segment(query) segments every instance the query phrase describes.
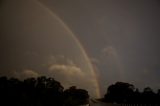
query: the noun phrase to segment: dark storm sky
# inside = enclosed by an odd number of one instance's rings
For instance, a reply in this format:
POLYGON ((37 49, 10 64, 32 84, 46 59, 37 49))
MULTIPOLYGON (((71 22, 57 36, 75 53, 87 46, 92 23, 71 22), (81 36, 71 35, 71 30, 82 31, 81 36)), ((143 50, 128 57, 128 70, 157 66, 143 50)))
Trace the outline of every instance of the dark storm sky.
MULTIPOLYGON (((123 81, 128 82, 133 84, 137 87, 141 89, 147 86, 149 86, 154 89, 160 88, 160 24, 160 0, 38 0, 41 2, 48 8, 52 11, 66 24, 79 40, 85 49, 94 66, 98 76, 102 93, 106 92, 107 86, 118 81, 123 81)), ((11 47, 10 41, 4 41, 1 39, 8 39, 15 42, 17 38, 6 38, 9 36, 0 36, 1 44, 8 44, 8 49, 10 45, 11 47)), ((3 25, 0 25, 1 30, 0 34, 7 33, 3 29, 3 25)), ((7 45, 1 45, 1 50, 7 49, 7 45)), ((26 22, 23 23, 23 19, 18 21, 19 24, 23 26, 24 23, 28 23, 26 22)), ((2 58, 7 53, 0 52, 2 58)), ((26 15, 18 9, 17 10, 21 13, 22 17, 26 15)), ((7 66, 7 59, 2 62, 7 66)), ((53 29, 47 29, 47 27, 40 26, 49 31, 53 29)), ((10 58, 11 61, 18 66, 19 65, 10 58)), ((49 23, 50 18, 48 18, 45 24, 49 23)), ((14 19, 18 18, 13 13, 14 19)), ((7 17, 6 20, 10 20, 11 17, 7 17)), ((19 38, 26 39, 18 35, 17 34, 19 38)), ((0 17, 5 19, 0 13, 0 17)), ((28 10, 26 8, 27 14, 29 14, 28 10)), ((35 19, 38 23, 40 20, 35 19)), ((12 24, 16 26, 16 22, 12 24)), ((33 55, 37 55, 33 53, 29 53, 33 55)), ((9 8, 14 8, 13 6, 9 8)), ((26 9, 23 7, 24 11, 26 9)), ((36 17, 33 13, 32 15, 36 17)), ((26 42, 21 41, 22 43, 26 42)), ((0 73, 3 73, 2 70, 0 73)), ((16 6, 16 2, 14 5, 16 6)), ((51 40, 48 41, 52 42, 51 40)), ((13 30, 14 33, 14 27, 13 30)), ((17 31, 18 34, 18 28, 17 31)), ((32 46, 32 44, 29 45, 32 46)), ((15 51, 16 56, 17 55, 15 51)))
POLYGON ((160 76, 159 78, 160 72, 160 25, 160 2, 157 0, 66 0, 51 0, 46 0, 48 1, 40 0, 44 3, 62 19, 70 28, 75 34, 77 36, 96 66, 99 74, 101 85, 104 92, 108 85, 117 81, 124 81, 132 83, 139 88, 143 88, 149 86, 155 89, 160 87, 160 76))

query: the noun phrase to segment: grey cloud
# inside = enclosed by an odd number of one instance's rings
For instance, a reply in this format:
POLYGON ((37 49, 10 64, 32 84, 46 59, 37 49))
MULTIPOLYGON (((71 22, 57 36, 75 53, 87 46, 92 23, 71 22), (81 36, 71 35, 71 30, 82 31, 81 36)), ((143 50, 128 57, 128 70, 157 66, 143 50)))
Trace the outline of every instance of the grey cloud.
POLYGON ((108 46, 106 47, 101 50, 102 54, 108 57, 109 56, 116 56, 117 54, 115 48, 111 46, 108 46))
POLYGON ((34 77, 35 78, 39 76, 40 76, 36 71, 28 69, 26 69, 20 72, 14 71, 13 72, 13 76, 20 79, 25 79, 29 77, 34 77))
POLYGON ((100 63, 99 59, 95 58, 90 58, 90 60, 92 63, 93 64, 99 64, 100 63))
POLYGON ((78 67, 74 65, 57 64, 52 64, 54 65, 50 65, 49 70, 49 74, 55 78, 56 80, 60 81, 65 88, 67 88, 71 86, 78 86, 80 88, 84 88, 88 90, 92 96, 97 96, 97 91, 98 93, 97 89, 98 91, 96 80, 94 76, 88 75, 84 72, 78 67))

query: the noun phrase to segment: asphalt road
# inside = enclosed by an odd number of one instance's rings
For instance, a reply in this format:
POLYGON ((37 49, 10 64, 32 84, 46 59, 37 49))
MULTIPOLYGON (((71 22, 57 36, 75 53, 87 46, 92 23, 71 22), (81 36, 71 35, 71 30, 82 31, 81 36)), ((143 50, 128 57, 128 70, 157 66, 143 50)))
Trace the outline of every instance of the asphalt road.
POLYGON ((119 106, 121 105, 115 104, 105 103, 95 100, 91 99, 93 100, 90 100, 90 106, 119 106))

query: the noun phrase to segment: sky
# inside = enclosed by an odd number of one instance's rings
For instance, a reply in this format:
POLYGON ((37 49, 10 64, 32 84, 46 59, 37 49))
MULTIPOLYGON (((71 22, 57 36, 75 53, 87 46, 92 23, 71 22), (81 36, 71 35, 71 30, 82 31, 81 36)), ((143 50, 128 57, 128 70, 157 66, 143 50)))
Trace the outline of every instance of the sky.
POLYGON ((133 84, 137 87, 141 89, 147 86, 149 86, 154 89, 160 88, 160 77, 159 79, 160 71, 160 49, 159 44, 160 38, 159 33, 160 35, 160 2, 157 0, 71 0, 67 1, 63 0, 58 1, 56 0, 41 0, 65 22, 78 38, 87 52, 96 67, 99 77, 102 88, 105 93, 107 86, 118 81, 123 81, 128 82, 133 84))
MULTIPOLYGON (((39 0, 39 2, 51 12, 52 12, 63 22, 79 41, 91 61, 99 83, 100 91, 102 95, 106 92, 108 86, 118 81, 124 81, 135 85, 135 87, 142 89, 145 87, 149 86, 156 91, 156 89, 160 88, 160 46, 159 48, 160 42, 160 2, 157 0, 39 0)), ((35 76, 46 73, 51 74, 50 71, 53 71, 52 74, 63 82, 62 78, 67 77, 68 82, 75 80, 70 78, 70 74, 75 73, 76 78, 82 79, 84 74, 89 76, 83 78, 90 83, 94 81, 93 75, 86 69, 90 70, 87 65, 88 63, 82 51, 78 49, 78 46, 72 46, 77 44, 71 40, 74 38, 66 37, 70 34, 59 23, 50 17, 49 13, 45 13, 44 9, 39 9, 32 4, 31 0, 24 5, 23 0, 9 1, 1 0, 0 8, 2 13, 0 22, 2 23, 0 27, 1 29, 0 43, 1 51, 0 55, 2 60, 0 61, 1 65, 0 70, 1 68, 0 74, 14 75, 18 77, 35 76), (65 69, 74 71, 71 73, 65 72, 67 70, 65 69), (85 73, 81 73, 81 70, 85 70, 85 73), (57 72, 52 70, 61 70, 57 72), (42 63, 42 67, 38 65, 42 63), (49 70, 46 72, 41 70, 49 70), (52 38, 51 35, 55 35, 52 38), (32 71, 37 70, 39 71, 32 71)), ((95 90, 97 86, 92 83, 95 90)), ((85 86, 87 85, 79 84, 79 86, 85 86)), ((73 82, 77 84, 82 82, 73 82)))

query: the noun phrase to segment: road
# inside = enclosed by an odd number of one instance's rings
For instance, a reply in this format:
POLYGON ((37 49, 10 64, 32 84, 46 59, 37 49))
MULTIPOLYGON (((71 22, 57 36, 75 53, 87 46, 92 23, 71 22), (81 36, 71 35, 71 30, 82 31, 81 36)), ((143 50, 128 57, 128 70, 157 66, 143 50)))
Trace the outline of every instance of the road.
POLYGON ((90 106, 121 106, 117 104, 104 103, 96 100, 91 99, 90 102, 90 106))

